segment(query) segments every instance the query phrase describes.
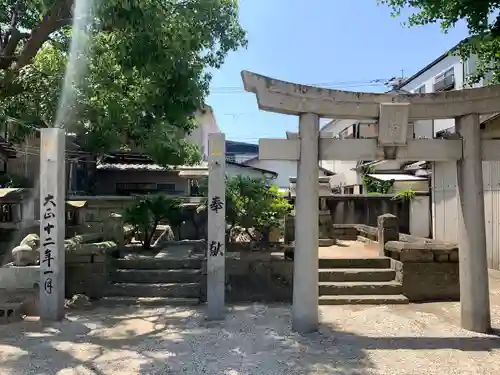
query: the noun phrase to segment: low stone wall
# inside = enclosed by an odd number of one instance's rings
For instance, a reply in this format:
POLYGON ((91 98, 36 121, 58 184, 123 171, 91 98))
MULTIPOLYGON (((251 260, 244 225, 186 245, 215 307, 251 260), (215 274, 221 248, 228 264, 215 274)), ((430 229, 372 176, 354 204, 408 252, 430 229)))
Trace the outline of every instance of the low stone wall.
POLYGON ((403 293, 412 301, 460 301, 458 247, 435 243, 390 241, 385 244, 386 251, 390 257, 392 266, 396 271, 396 280, 402 283, 403 287, 403 293))
MULTIPOLYGON (((226 293, 225 298, 228 303, 259 302, 291 302, 293 293, 293 261, 284 259, 283 254, 276 253, 272 254, 263 252, 262 254, 241 252, 228 253, 226 260, 226 293)), ((206 273, 203 278, 202 293, 202 301, 206 300, 206 273)))
MULTIPOLYGON (((458 248, 456 244, 399 233, 398 241, 387 241, 384 246, 384 255, 391 258, 392 267, 396 272, 396 280, 402 283, 404 295, 412 302, 437 301, 458 301, 460 297, 458 248)), ((378 243, 380 228, 365 225, 334 225, 334 231, 338 239, 349 240, 358 240, 366 242, 378 243)))
MULTIPOLYGON (((318 218, 319 232, 319 239, 331 239, 335 238, 332 229, 332 222, 330 212, 326 210, 320 210, 318 218)), ((295 239, 295 214, 293 213, 285 216, 284 239, 284 243, 288 244, 292 243, 295 239)))
MULTIPOLYGON (((280 243, 266 243, 253 242, 249 243, 227 243, 226 271, 226 302, 231 303, 256 302, 291 302, 293 293, 293 261, 284 258, 283 250, 288 247, 280 243)), ((207 279, 206 274, 206 264, 205 262, 201 288, 201 301, 206 302, 207 279)))
POLYGON ((103 251, 89 254, 82 255, 66 253, 66 265, 65 269, 66 275, 66 288, 65 292, 66 298, 70 298, 76 294, 84 294, 90 298, 101 298, 106 289, 109 279, 108 275, 109 273, 107 256, 103 251))

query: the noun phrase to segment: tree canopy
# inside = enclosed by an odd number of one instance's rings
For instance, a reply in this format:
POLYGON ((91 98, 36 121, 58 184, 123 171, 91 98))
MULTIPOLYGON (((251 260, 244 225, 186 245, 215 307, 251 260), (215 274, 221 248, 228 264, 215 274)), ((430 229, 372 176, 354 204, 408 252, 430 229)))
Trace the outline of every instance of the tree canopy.
MULTIPOLYGON (((92 44, 90 52, 77 57, 84 59, 88 68, 82 79, 72 83, 77 86, 76 105, 71 108, 73 115, 64 125, 84 143, 86 150, 96 153, 139 145, 158 162, 165 165, 196 162, 199 158, 199 151, 184 138, 196 125, 194 115, 203 105, 211 77, 210 70, 219 68, 229 52, 246 44, 245 34, 238 22, 238 9, 235 0, 94 0, 96 5, 90 27, 92 44)), ((73 0, 0 0, 0 115, 14 123, 21 137, 34 126, 46 126, 54 123, 68 56, 71 27, 73 0)))
POLYGON ((471 36, 459 45, 457 51, 464 59, 475 54, 478 58, 478 64, 476 70, 468 78, 471 83, 475 83, 485 76, 489 78, 489 83, 500 83, 500 16, 498 12, 500 8, 500 0, 377 0, 381 4, 389 5, 393 12, 393 16, 399 16, 406 7, 416 10, 408 19, 405 25, 412 26, 424 25, 438 22, 445 33, 452 28, 461 20, 465 21, 471 36))

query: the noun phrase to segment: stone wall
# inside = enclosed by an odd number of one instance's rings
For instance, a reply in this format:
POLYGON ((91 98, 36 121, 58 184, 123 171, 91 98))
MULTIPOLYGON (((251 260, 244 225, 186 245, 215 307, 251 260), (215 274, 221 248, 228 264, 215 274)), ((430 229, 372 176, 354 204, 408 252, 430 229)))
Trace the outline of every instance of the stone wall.
MULTIPOLYGON (((283 252, 284 248, 282 244, 274 243, 267 244, 251 243, 227 243, 226 272, 226 299, 227 303, 260 302, 292 302, 293 270, 293 262, 284 258, 283 252)), ((96 251, 85 255, 66 254, 66 295, 68 299, 75 294, 84 294, 91 298, 102 298, 109 281, 109 275, 112 270, 111 255, 109 251, 96 251)), ((203 274, 200 287, 200 298, 202 302, 206 302, 206 263, 203 261, 203 274)))
POLYGON ((326 198, 326 204, 330 212, 333 224, 361 224, 373 226, 377 226, 377 220, 378 216, 388 213, 397 216, 399 220, 399 225, 401 233, 409 233, 410 227, 410 202, 399 199, 395 200, 393 195, 369 195, 334 195, 326 198))
MULTIPOLYGON (((360 225, 377 226, 377 217, 384 214, 392 214, 398 217, 399 223, 399 228, 402 233, 409 233, 410 227, 410 202, 398 199, 394 200, 394 195, 333 195, 321 198, 319 216, 319 224, 320 238, 339 238, 331 230, 332 224, 342 236, 342 232, 337 225, 341 225, 346 228, 360 225)), ((291 214, 285 218, 285 243, 290 243, 294 241, 295 215, 291 214)))
MULTIPOLYGON (((251 243, 227 243, 226 272, 226 302, 231 303, 256 302, 291 302, 293 293, 293 261, 285 259, 283 253, 284 245, 276 243, 267 244, 251 243)), ((204 272, 201 290, 202 290, 201 300, 206 301, 206 272, 204 272)))
MULTIPOLYGON (((319 239, 329 239, 333 238, 332 225, 331 216, 329 211, 320 210, 318 219, 319 231, 319 239)), ((293 213, 286 216, 285 219, 284 240, 286 244, 289 244, 295 240, 295 214, 293 213)))
POLYGON ((98 298, 102 297, 108 283, 108 271, 106 254, 102 254, 75 255, 66 253, 66 288, 65 292, 66 298, 70 298, 76 294, 84 294, 91 298, 98 298))
POLYGON ((117 250, 117 245, 113 242, 104 240, 100 233, 77 236, 65 241, 66 245, 65 261, 65 271, 66 287, 65 294, 68 299, 75 294, 84 294, 91 298, 101 298, 109 282, 110 261, 113 252, 117 250))
MULTIPOLYGON (((404 295, 412 302, 445 301, 458 301, 460 297, 458 252, 459 250, 456 244, 418 237, 400 233, 397 241, 387 241, 383 247, 384 255, 391 258, 392 268, 396 270, 396 280, 402 283, 404 295)), ((334 225, 334 231, 338 239, 351 240, 359 240, 365 242, 374 242, 378 244, 380 228, 364 225, 334 225)))

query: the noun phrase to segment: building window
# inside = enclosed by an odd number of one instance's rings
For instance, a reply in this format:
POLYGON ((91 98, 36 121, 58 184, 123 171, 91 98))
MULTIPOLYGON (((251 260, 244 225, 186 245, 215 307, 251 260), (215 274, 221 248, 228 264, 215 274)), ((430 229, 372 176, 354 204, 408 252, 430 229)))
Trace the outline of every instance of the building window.
POLYGON ((455 84, 454 69, 453 67, 435 77, 434 90, 435 91, 437 92, 442 91, 447 91, 455 89, 455 84))
POLYGON ((153 183, 116 183, 116 190, 117 194, 129 195, 132 194, 144 194, 156 191, 157 189, 157 184, 153 183))
POLYGON ((413 92, 418 93, 425 93, 426 91, 426 87, 427 86, 423 85, 419 87, 413 92))
POLYGON ((169 194, 172 194, 176 192, 176 185, 173 183, 163 183, 157 185, 157 190, 163 192, 165 192, 169 194))
POLYGON ((349 195, 353 195, 354 193, 354 187, 352 186, 347 186, 349 187, 344 187, 344 194, 349 195))
POLYGON ((0 207, 0 222, 12 222, 13 220, 13 209, 12 204, 1 204, 0 207))

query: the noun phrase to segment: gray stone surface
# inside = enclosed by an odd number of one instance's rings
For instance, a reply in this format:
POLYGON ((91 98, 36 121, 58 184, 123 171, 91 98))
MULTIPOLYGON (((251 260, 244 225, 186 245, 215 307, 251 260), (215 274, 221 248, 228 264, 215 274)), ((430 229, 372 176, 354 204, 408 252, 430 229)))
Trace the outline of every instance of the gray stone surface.
POLYGON ((379 256, 385 256, 385 244, 389 241, 398 241, 399 237, 399 224, 398 219, 395 215, 389 214, 380 215, 377 219, 378 229, 379 256))
POLYGON ((157 248, 161 248, 167 244, 169 242, 174 240, 175 236, 170 226, 168 224, 156 229, 162 229, 162 232, 155 242, 154 241, 153 247, 157 248))
POLYGON ((393 260, 392 265, 396 272, 396 280, 402 283, 404 295, 414 302, 429 301, 458 301, 460 297, 459 272, 459 264, 452 262, 402 262, 393 260))
POLYGON ((26 266, 35 265, 38 258, 37 249, 34 249, 25 243, 24 245, 20 245, 13 248, 12 251, 13 263, 17 266, 26 266))
POLYGON ((65 289, 65 246, 64 241, 66 228, 65 223, 66 214, 65 210, 66 204, 65 200, 66 194, 66 168, 65 159, 66 137, 65 130, 61 128, 45 128, 41 130, 40 163, 40 269, 40 310, 41 318, 45 321, 54 321, 61 320, 64 315, 65 289))
POLYGON ((319 127, 319 117, 311 113, 302 113, 299 120, 300 157, 297 164, 297 181, 295 205, 296 212, 293 293, 293 329, 298 332, 307 333, 315 331, 318 326, 318 253, 319 226, 318 219, 319 212, 318 173, 319 127))
MULTIPOLYGON (((38 375, 43 374, 74 375, 167 375, 171 374, 244 375, 431 375, 490 375, 498 373, 500 350, 498 337, 467 332, 457 327, 458 303, 388 306, 325 306, 320 308, 321 323, 319 332, 308 335, 295 334, 290 330, 291 313, 288 307, 268 307, 260 305, 233 307, 224 322, 205 322, 204 308, 168 308, 143 309, 119 308, 70 313, 67 320, 46 326, 34 321, 1 326, 0 374, 5 375, 38 375)), ((500 312, 497 305, 493 313, 493 324, 500 325, 500 312)))
POLYGON ((208 136, 208 149, 209 153, 208 160, 209 175, 208 180, 208 212, 207 267, 207 318, 211 320, 217 320, 224 318, 225 306, 225 268, 226 248, 225 244, 226 230, 226 218, 225 175, 226 171, 225 162, 225 135, 221 133, 210 133, 208 136))
POLYGON ((31 234, 29 234, 25 237, 23 239, 20 243, 20 245, 27 245, 34 249, 38 249, 40 243, 40 239, 38 235, 33 233, 31 234))

